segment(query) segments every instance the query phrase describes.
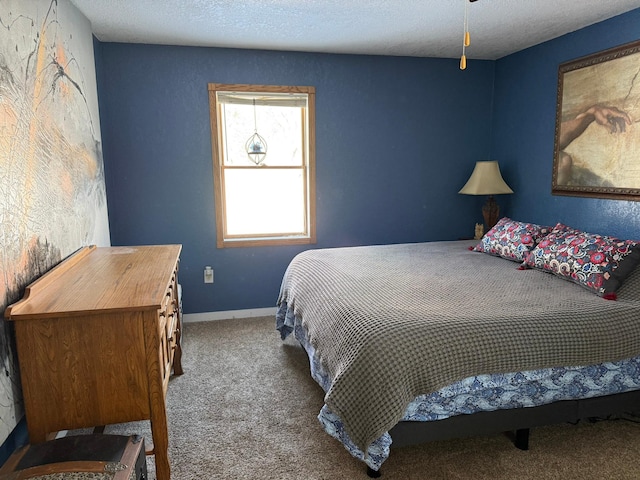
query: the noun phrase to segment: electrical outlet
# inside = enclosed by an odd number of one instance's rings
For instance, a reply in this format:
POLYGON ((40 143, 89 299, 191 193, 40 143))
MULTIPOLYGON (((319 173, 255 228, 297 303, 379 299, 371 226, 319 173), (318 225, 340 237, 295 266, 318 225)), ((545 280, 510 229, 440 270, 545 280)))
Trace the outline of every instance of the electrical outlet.
POLYGON ((212 267, 210 266, 206 266, 204 270, 204 283, 210 283, 210 284, 214 283, 214 272, 212 267))

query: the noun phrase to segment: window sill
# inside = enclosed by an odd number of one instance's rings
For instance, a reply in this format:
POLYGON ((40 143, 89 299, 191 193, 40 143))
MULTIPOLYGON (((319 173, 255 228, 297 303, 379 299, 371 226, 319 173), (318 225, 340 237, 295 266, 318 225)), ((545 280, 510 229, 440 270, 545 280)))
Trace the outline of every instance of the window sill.
POLYGON ((217 244, 217 248, 257 247, 264 246, 279 246, 294 245, 315 244, 316 240, 315 236, 291 236, 287 237, 275 237, 253 238, 229 239, 219 240, 217 244))

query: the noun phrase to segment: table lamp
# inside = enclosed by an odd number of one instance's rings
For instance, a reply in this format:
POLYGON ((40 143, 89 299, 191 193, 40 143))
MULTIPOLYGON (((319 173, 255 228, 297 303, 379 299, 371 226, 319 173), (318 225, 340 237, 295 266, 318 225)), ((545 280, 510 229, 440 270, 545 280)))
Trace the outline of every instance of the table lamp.
POLYGON ((499 218, 499 207, 493 196, 499 194, 510 194, 514 191, 506 184, 501 175, 497 161, 477 161, 474 169, 470 177, 466 183, 458 193, 469 195, 488 195, 487 200, 482 209, 486 231, 489 231, 497 222, 499 218))

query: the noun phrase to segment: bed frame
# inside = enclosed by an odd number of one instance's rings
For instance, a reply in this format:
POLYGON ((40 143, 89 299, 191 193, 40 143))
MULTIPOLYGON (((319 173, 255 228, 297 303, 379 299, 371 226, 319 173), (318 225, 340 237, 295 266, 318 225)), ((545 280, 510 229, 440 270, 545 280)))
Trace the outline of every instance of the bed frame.
MULTIPOLYGON (((393 440, 392 448, 424 443, 431 441, 507 432, 512 439, 516 447, 522 450, 528 450, 530 428, 568 422, 575 423, 582 419, 593 418, 602 418, 628 412, 638 412, 640 405, 640 390, 605 396, 575 400, 560 401, 536 407, 500 410, 463 415, 459 415, 438 421, 422 422, 403 421, 394 426, 389 432, 393 440)), ((376 471, 367 466, 368 477, 375 478, 381 476, 381 470, 376 471)))

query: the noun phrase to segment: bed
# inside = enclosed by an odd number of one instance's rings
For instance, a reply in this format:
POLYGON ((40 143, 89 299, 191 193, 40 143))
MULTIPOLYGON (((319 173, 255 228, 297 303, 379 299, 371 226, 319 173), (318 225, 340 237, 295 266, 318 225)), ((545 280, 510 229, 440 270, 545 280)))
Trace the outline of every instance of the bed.
POLYGON ((454 436, 513 430, 520 448, 526 448, 528 427, 629 410, 640 400, 640 267, 640 252, 638 243, 590 234, 560 224, 549 228, 504 218, 479 241, 457 241, 319 249, 302 252, 291 261, 284 275, 277 304, 276 325, 283 339, 292 333, 308 353, 312 376, 325 391, 325 403, 318 417, 325 431, 343 443, 352 455, 366 463, 370 475, 374 477, 389 454, 391 444, 401 445, 454 436))

